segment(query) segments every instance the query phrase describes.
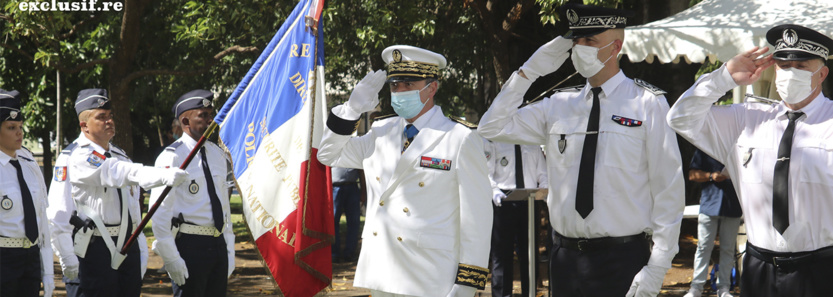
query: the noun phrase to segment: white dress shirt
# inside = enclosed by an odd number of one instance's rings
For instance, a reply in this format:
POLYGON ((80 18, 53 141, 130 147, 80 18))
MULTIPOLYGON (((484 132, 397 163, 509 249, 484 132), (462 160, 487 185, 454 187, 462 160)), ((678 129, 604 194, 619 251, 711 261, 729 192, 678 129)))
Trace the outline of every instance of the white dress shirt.
MULTIPOLYGON (((515 144, 500 142, 490 142, 494 149, 488 161, 492 163, 489 167, 494 169, 491 176, 494 183, 493 188, 498 191, 501 189, 508 190, 517 188, 515 174, 515 144)), ((524 181, 524 188, 548 188, 546 162, 543 152, 539 146, 529 145, 521 145, 522 166, 524 181)))
POLYGON ((700 149, 725 165, 736 189, 744 212, 746 230, 750 243, 758 247, 779 252, 795 252, 810 251, 833 245, 833 179, 833 103, 821 93, 810 103, 799 111, 805 113, 796 123, 790 160, 789 177, 789 226, 781 236, 772 225, 772 184, 779 143, 788 123, 786 112, 790 110, 782 103, 774 105, 751 103, 720 106, 712 105, 727 91, 737 86, 725 66, 709 74, 704 75, 688 90, 681 96, 668 115, 668 121, 672 128, 700 149))
MULTIPOLYGON (((173 187, 154 215, 152 228, 158 245, 168 245, 167 248, 156 249, 160 251, 177 251, 171 231, 171 219, 181 214, 186 222, 201 226, 214 227, 214 223, 211 202, 204 173, 201 154, 197 153, 187 167, 188 179, 178 186, 173 187), (193 194, 190 190, 197 190, 193 194)), ((226 154, 214 143, 206 141, 204 146, 216 193, 220 201, 224 223, 223 235, 226 242, 230 271, 234 266, 234 236, 230 216, 228 186, 226 179, 229 171, 226 154)), ((198 142, 184 132, 182 137, 168 147, 158 156, 155 166, 161 168, 178 168, 198 142)), ((157 187, 151 191, 150 205, 155 204, 165 187, 157 187)), ((163 257, 166 263, 178 259, 180 255, 167 254, 163 252, 159 255, 163 257)))
MULTIPOLYGON (((19 149, 15 152, 16 158, 19 162, 24 179, 32 197, 38 228, 38 239, 36 245, 40 248, 41 262, 41 271, 44 276, 53 274, 53 264, 52 249, 50 243, 51 239, 48 222, 46 218, 47 194, 44 179, 39 167, 32 154, 27 149, 19 149)), ((10 199, 11 204, 6 203, 9 208, 4 207, 0 208, 0 236, 11 238, 25 238, 24 216, 21 189, 18 181, 17 170, 9 161, 16 159, 0 151, 0 200, 10 199)))
POLYGON ((684 202, 684 186, 681 167, 682 163, 675 134, 664 121, 668 108, 665 97, 635 83, 620 72, 601 85, 599 134, 595 165, 594 208, 584 220, 575 209, 577 181, 586 129, 593 100, 589 84, 578 90, 558 92, 539 102, 517 109, 532 82, 516 73, 512 75, 481 120, 478 130, 484 137, 496 141, 545 146, 550 188, 547 200, 549 206, 551 223, 555 231, 564 236, 575 238, 592 238, 635 235, 644 232, 652 233, 654 243, 648 264, 670 268, 672 259, 678 250, 678 240, 684 202), (621 123, 629 119, 630 125, 621 123))

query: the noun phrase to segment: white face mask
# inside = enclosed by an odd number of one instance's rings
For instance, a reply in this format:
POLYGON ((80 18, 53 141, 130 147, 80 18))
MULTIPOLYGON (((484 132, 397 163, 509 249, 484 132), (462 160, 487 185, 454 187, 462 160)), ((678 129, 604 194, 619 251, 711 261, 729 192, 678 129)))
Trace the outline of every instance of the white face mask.
POLYGON ((812 76, 821 71, 821 66, 818 71, 812 72, 791 67, 792 68, 780 69, 776 69, 776 78, 775 82, 777 91, 782 99, 784 101, 789 104, 796 104, 804 100, 814 92, 816 88, 812 88, 812 76))
POLYGON ((599 72, 603 68, 605 63, 612 57, 612 55, 603 62, 598 59, 598 53, 600 49, 603 49, 611 45, 613 41, 607 45, 600 48, 576 44, 572 49, 571 58, 575 68, 583 77, 588 78, 593 76, 599 72))

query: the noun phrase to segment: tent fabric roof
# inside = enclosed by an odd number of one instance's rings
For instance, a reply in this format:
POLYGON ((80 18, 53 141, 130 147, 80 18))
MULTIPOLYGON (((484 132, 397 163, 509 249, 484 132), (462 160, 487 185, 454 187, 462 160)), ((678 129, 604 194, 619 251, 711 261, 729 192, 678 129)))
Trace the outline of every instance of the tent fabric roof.
POLYGON ((791 23, 811 28, 829 36, 833 36, 833 0, 706 0, 686 10, 667 18, 646 24, 627 28, 622 54, 626 54, 631 62, 639 62, 644 60, 651 63, 655 60, 665 63, 677 63, 683 59, 688 63, 701 63, 708 57, 712 62, 716 59, 723 62, 727 61, 736 55, 755 46, 768 46, 765 37, 767 31, 777 25, 791 23))

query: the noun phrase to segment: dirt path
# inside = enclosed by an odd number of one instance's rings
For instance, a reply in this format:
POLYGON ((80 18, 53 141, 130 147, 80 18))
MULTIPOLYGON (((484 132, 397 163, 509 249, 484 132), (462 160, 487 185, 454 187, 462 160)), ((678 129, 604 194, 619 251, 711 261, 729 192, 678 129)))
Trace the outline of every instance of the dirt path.
MULTIPOLYGON (((236 268, 229 282, 228 297, 234 297, 275 295, 275 289, 267 271, 263 267, 253 244, 248 242, 236 243, 236 268)), ((680 251, 673 262, 673 267, 669 271, 664 281, 663 290, 659 296, 683 296, 689 287, 692 276, 692 268, 693 257, 696 246, 696 240, 693 235, 696 229, 696 221, 684 220, 682 228, 680 243, 680 251)), ((343 263, 334 263, 332 286, 316 296, 369 296, 369 290, 352 287, 352 282, 356 267, 356 262, 347 262, 343 263)), ((168 275, 158 270, 162 267, 162 259, 151 251, 142 291, 142 297, 171 296, 171 286, 168 275)), ((66 296, 60 274, 60 268, 56 258, 55 272, 56 296, 66 296)), ((538 296, 547 296, 547 282, 543 281, 539 286, 538 296)), ((489 286, 484 290, 478 292, 478 296, 491 296, 489 286)), ((516 280, 515 285, 516 296, 520 296, 520 282, 516 280)), ((542 274, 546 272, 545 264, 541 264, 539 268, 542 274)), ((714 292, 707 292, 706 296, 714 296, 714 292)))

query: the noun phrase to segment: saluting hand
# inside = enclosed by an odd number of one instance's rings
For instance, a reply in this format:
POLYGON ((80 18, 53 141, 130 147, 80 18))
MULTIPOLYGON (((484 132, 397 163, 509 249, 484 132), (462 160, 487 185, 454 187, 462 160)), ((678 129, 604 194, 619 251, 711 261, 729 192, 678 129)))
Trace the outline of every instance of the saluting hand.
POLYGON ((534 81, 539 77, 554 72, 559 69, 564 62, 569 56, 568 52, 572 47, 573 41, 559 36, 540 47, 524 64, 520 69, 523 76, 530 80, 534 81))
POLYGON ((387 73, 383 70, 377 70, 369 73, 356 85, 348 100, 344 105, 358 113, 362 113, 373 110, 379 103, 378 95, 385 84, 387 73))
POLYGON ((771 54, 756 60, 756 58, 766 53, 769 49, 766 47, 756 47, 748 51, 740 54, 739 54, 727 62, 727 69, 735 82, 739 85, 749 85, 760 79, 762 72, 774 64, 774 61, 771 54))

